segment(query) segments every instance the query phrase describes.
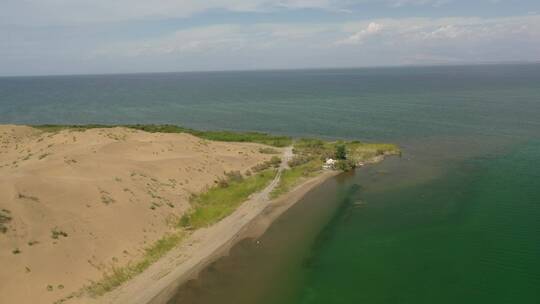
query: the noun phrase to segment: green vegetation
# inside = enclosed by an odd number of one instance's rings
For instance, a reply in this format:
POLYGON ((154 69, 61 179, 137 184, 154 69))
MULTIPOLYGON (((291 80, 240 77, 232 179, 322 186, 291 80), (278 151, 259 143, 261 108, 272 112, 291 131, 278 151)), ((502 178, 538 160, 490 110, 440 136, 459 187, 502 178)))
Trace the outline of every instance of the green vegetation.
POLYGON ((391 155, 400 155, 401 152, 398 146, 393 144, 366 143, 362 143, 357 141, 353 141, 346 144, 347 148, 347 152, 348 158, 358 161, 368 161, 373 158, 378 156, 391 155))
POLYGON ((201 138, 214 141, 237 142, 254 142, 279 147, 289 146, 292 142, 291 137, 285 136, 280 136, 257 132, 244 132, 222 131, 201 131, 174 125, 145 125, 141 124, 129 125, 108 125, 91 124, 87 125, 37 125, 33 127, 46 132, 58 132, 64 130, 71 130, 82 131, 97 128, 103 128, 124 127, 154 133, 158 132, 163 133, 188 133, 201 138))
POLYGON ((2 209, 1 211, 0 209, 0 233, 7 233, 8 229, 7 224, 12 221, 11 213, 10 211, 6 209, 2 209))
POLYGON ((84 289, 93 297, 100 296, 114 289, 142 272, 155 262, 165 255, 169 251, 180 243, 186 234, 182 232, 176 232, 178 233, 169 234, 158 240, 152 245, 145 249, 142 259, 136 263, 131 263, 123 267, 113 267, 111 271, 105 274, 101 280, 97 282, 91 282, 91 284, 84 289))
POLYGON ((318 159, 322 161, 328 158, 333 158, 339 160, 348 160, 355 164, 372 161, 376 156, 391 155, 398 155, 400 152, 399 148, 395 145, 391 144, 382 144, 364 143, 357 141, 344 141, 328 142, 317 139, 299 139, 294 145, 295 158, 292 163, 291 166, 297 165, 308 162, 314 159, 318 159))
POLYGON ((51 133, 58 132, 65 130, 84 131, 89 129, 98 128, 109 128, 114 126, 100 125, 95 124, 81 125, 59 125, 48 124, 44 125, 39 125, 31 126, 42 131, 51 133))
POLYGON ((218 184, 207 191, 192 198, 192 210, 184 215, 180 220, 180 226, 193 229, 204 227, 208 226, 217 222, 230 214, 243 202, 252 194, 265 188, 275 176, 277 170, 264 170, 257 174, 247 177, 239 179, 235 178, 229 178, 225 184, 218 184))
POLYGON ((317 174, 322 170, 323 162, 328 158, 333 158, 339 161, 336 164, 335 169, 343 171, 348 171, 365 162, 372 161, 376 156, 400 154, 397 146, 389 144, 377 144, 363 143, 356 141, 343 141, 329 142, 317 139, 304 138, 297 140, 294 144, 294 158, 288 163, 291 169, 283 171, 280 181, 271 194, 272 199, 289 191, 304 180, 317 174))

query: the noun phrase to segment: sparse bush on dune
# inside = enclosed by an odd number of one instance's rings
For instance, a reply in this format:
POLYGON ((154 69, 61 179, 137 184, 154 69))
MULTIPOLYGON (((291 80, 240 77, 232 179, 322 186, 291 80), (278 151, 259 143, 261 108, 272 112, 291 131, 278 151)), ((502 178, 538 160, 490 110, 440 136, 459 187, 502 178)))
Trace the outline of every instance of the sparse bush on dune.
POLYGON ((65 232, 61 230, 57 227, 56 227, 51 230, 51 238, 55 239, 59 239, 61 237, 68 237, 68 234, 65 232))
POLYGON ((244 178, 240 172, 238 171, 231 171, 229 172, 224 172, 224 177, 220 177, 217 181, 217 185, 222 188, 225 188, 229 186, 229 184, 236 182, 241 182, 244 178))
POLYGON ((11 213, 10 211, 6 209, 2 209, 1 211, 0 209, 0 233, 7 233, 8 229, 7 224, 12 221, 11 213))
POLYGON ((18 193, 17 197, 20 199, 24 200, 28 200, 36 202, 39 202, 39 198, 38 198, 34 196, 28 195, 20 193, 18 193))
POLYGON ((272 167, 274 168, 278 168, 280 166, 281 162, 281 158, 280 158, 276 156, 271 156, 273 157, 269 160, 255 166, 250 169, 254 172, 259 172, 268 169, 272 167))
POLYGON ((279 154, 280 152, 275 149, 271 148, 268 148, 264 147, 266 148, 261 148, 259 149, 259 153, 266 154, 279 154))

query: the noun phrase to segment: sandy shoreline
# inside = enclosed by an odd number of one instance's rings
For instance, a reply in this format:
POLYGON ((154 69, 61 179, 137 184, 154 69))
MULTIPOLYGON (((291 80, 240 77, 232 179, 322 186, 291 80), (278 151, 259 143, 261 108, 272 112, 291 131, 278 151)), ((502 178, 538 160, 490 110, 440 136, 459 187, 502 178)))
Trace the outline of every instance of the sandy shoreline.
POLYGON ((213 226, 196 231, 178 247, 150 267, 143 273, 112 292, 100 298, 92 300, 82 298, 83 303, 156 304, 166 303, 172 297, 179 286, 191 279, 195 278, 203 269, 214 261, 227 254, 231 247, 239 241, 246 238, 255 238, 263 234, 273 221, 302 198, 305 194, 331 177, 338 175, 338 171, 327 171, 304 182, 291 191, 265 205, 259 205, 253 200, 246 202, 228 217, 213 226))

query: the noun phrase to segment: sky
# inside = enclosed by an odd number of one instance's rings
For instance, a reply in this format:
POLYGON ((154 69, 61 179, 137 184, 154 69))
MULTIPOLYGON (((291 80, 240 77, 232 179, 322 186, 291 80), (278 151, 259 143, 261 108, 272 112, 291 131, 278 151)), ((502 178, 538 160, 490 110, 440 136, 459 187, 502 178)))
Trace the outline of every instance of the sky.
POLYGON ((486 63, 499 62, 540 62, 540 0, 188 0, 0 0, 0 76, 192 71, 313 68, 486 63))

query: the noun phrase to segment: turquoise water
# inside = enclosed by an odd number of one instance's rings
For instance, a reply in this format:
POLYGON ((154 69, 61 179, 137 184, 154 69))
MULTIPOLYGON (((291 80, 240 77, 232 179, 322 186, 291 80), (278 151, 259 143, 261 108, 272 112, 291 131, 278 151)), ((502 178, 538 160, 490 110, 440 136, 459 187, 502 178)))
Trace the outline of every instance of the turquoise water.
POLYGON ((230 255, 211 265, 199 278, 180 288, 170 303, 303 303, 540 303, 540 156, 540 65, 483 66, 244 72, 9 78, 0 78, 0 123, 173 123, 201 129, 255 130, 295 135, 396 142, 404 148, 403 156, 332 179, 310 193, 270 227, 269 231, 257 241, 247 239, 234 247, 230 255))

